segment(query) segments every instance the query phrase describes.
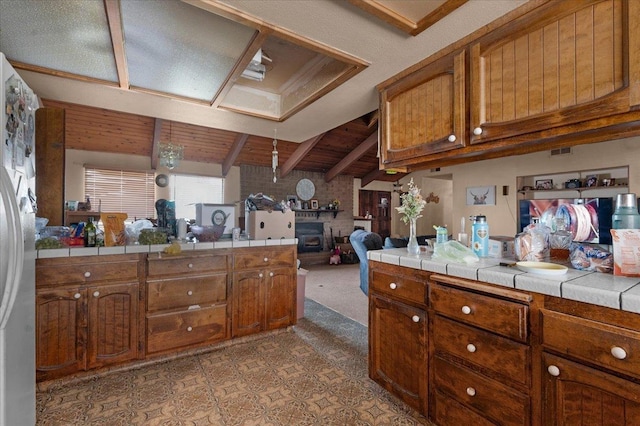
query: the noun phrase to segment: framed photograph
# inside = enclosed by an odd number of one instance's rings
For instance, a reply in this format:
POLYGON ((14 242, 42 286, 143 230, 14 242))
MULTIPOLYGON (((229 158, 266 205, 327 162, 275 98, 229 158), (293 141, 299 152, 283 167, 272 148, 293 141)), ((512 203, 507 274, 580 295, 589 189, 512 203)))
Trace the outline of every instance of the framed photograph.
POLYGON ((588 175, 585 180, 584 185, 586 187, 593 187, 598 186, 598 176, 596 175, 588 175))
POLYGON ((288 195, 287 194, 286 199, 291 209, 297 208, 296 207, 298 201, 298 197, 295 195, 288 195))
POLYGON ((546 190, 553 189, 553 180, 551 179, 543 179, 541 180, 536 180, 536 190, 546 190))
POLYGON ((467 187, 466 192, 466 205, 495 205, 495 200, 496 186, 485 186, 483 187, 467 187))
POLYGON ((317 199, 311 199, 310 202, 310 208, 313 209, 317 209, 319 208, 319 204, 317 199))

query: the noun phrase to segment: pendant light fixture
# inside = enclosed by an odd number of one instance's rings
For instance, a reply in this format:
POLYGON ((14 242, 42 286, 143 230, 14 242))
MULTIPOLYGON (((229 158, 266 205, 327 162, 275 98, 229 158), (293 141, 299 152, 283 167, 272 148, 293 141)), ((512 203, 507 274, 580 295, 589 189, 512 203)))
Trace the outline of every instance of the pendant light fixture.
POLYGON ((170 131, 170 142, 163 144, 162 142, 159 146, 158 156, 160 159, 160 165, 166 167, 171 170, 178 166, 179 162, 183 159, 183 153, 184 147, 181 145, 173 144, 171 141, 173 140, 172 135, 172 126, 171 121, 169 121, 170 131))
POLYGON ((272 159, 273 181, 275 184, 277 180, 276 172, 278 164, 278 160, 277 141, 277 129, 274 129, 274 137, 273 144, 272 159))

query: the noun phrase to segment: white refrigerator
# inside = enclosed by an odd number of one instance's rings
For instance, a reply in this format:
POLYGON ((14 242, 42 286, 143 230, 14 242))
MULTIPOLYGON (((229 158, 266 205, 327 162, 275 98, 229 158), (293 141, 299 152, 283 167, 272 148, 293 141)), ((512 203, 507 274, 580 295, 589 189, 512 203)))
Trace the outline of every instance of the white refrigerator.
POLYGON ((37 208, 35 197, 35 112, 39 105, 37 98, 0 51, 0 114, 2 118, 2 148, 0 152, 0 426, 35 424, 35 218, 37 208))

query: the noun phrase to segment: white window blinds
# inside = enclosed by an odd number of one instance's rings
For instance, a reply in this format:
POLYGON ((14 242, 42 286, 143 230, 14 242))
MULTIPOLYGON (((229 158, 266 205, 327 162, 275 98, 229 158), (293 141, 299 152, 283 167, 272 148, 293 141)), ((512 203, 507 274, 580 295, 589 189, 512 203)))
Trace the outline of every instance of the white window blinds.
POLYGON ((155 195, 154 172, 146 172, 100 169, 91 167, 85 167, 85 197, 90 197, 93 211, 97 211, 100 204, 101 212, 123 212, 128 214, 127 223, 138 219, 155 217, 155 195))
POLYGON ((223 203, 224 197, 224 178, 190 175, 185 175, 175 174, 170 176, 170 182, 171 192, 175 201, 176 218, 180 218, 195 219, 195 204, 200 203, 206 203, 219 204, 223 203))

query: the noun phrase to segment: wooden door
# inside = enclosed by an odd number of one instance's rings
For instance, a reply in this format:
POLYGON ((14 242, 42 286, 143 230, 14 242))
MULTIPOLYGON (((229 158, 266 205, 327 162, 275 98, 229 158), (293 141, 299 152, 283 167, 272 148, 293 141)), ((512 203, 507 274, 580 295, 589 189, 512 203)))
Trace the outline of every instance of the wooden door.
POLYGON ((60 288, 48 290, 38 291, 36 295, 36 372, 38 381, 47 380, 77 372, 85 369, 85 357, 86 319, 85 308, 86 290, 75 288, 60 288))
POLYGON ((137 358, 138 354, 138 313, 139 287, 137 282, 114 285, 97 286, 88 288, 88 309, 89 317, 88 326, 87 359, 88 367, 93 368, 137 358))
POLYGON ((368 213, 372 215, 371 227, 371 231, 379 234, 383 240, 390 235, 391 225, 391 192, 387 191, 379 191, 359 190, 359 210, 362 217, 368 213), (384 198, 387 200, 386 204, 382 202, 384 198))
POLYGON ((428 328, 426 311, 374 295, 370 295, 369 302, 369 376, 386 389, 423 414, 427 415, 427 330, 428 328))
POLYGON ((264 330, 265 312, 265 270, 249 270, 247 271, 233 273, 233 290, 232 337, 237 337, 256 333, 264 330))
POLYGON ((267 274, 265 289, 266 293, 266 301, 265 305, 266 315, 266 329, 269 330, 288 326, 293 324, 297 321, 296 312, 296 304, 297 276, 296 271, 289 267, 270 270, 267 274))
POLYGON ((549 354, 543 353, 543 387, 542 410, 544 418, 542 423, 546 425, 569 426, 582 424, 606 426, 617 425, 637 425, 640 418, 640 384, 623 379, 604 372, 549 354))

